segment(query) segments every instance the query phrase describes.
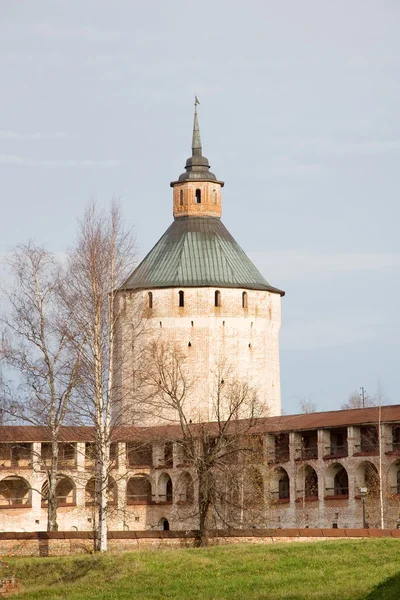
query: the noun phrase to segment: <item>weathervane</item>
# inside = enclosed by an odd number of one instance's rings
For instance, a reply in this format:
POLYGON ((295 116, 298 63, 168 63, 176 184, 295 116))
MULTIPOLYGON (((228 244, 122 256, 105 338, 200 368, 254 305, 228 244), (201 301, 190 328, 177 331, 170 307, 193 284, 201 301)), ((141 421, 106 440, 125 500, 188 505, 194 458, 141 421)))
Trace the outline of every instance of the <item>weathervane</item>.
POLYGON ((197 95, 195 95, 195 101, 194 106, 197 107, 195 106, 200 105, 200 103, 198 99, 197 95))

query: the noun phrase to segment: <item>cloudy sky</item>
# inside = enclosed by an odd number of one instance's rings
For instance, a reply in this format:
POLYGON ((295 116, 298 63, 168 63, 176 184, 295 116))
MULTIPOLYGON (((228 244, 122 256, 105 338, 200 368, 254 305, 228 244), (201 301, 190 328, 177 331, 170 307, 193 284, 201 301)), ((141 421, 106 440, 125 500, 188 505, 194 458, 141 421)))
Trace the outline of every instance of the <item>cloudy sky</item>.
POLYGON ((175 0, 121 1, 0 0, 0 189, 1 219, 0 254, 31 237, 56 252, 64 252, 73 242, 77 219, 92 196, 105 206, 112 196, 121 197, 127 222, 135 226, 140 255, 145 255, 172 221, 170 184, 182 171, 190 149, 194 93, 199 96, 203 149, 219 179, 225 180, 223 221, 271 284, 285 290, 281 339, 282 400, 285 413, 298 411, 299 398, 310 398, 322 410, 339 408, 353 390, 363 385, 371 395, 380 379, 391 401, 397 403, 399 384, 400 294, 399 189, 400 157, 400 3, 396 0, 247 0, 204 0, 200 3, 175 0))

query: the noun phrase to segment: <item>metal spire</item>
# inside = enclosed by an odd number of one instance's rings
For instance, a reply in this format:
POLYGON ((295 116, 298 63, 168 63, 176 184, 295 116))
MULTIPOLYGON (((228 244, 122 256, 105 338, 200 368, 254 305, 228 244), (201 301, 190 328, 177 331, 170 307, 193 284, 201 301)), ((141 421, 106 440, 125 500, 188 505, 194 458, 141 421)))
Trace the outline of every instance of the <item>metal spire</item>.
POLYGON ((202 148, 200 134, 199 126, 198 122, 197 107, 200 103, 196 95, 195 97, 194 108, 194 123, 193 127, 192 148, 192 156, 202 156, 202 148))

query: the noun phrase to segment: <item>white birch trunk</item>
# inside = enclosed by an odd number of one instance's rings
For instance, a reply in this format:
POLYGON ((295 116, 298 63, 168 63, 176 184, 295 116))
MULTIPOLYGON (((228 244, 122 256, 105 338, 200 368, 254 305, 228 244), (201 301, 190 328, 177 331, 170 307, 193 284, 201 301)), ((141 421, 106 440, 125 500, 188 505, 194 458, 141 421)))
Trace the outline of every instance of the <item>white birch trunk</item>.
POLYGON ((379 482, 380 504, 380 521, 381 529, 384 529, 384 506, 383 483, 383 476, 382 453, 383 455, 382 448, 382 407, 379 403, 378 414, 378 432, 379 454, 379 467, 378 471, 379 473, 379 482))

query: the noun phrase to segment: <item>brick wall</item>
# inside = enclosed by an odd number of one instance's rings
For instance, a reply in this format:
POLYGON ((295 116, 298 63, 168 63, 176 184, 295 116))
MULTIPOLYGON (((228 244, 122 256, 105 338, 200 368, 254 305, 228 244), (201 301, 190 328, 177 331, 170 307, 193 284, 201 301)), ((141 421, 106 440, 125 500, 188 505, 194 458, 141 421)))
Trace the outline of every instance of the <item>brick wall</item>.
MULTIPOLYGON (((152 290, 154 307, 147 309, 147 291, 126 294, 119 300, 126 304, 125 316, 121 318, 120 338, 118 343, 122 365, 121 379, 125 388, 122 393, 122 398, 127 399, 127 403, 136 401, 143 388, 137 389, 131 375, 135 359, 132 349, 134 345, 136 356, 141 357, 140 347, 145 348, 153 342, 167 342, 171 348, 174 344, 184 358, 184 372, 192 384, 187 401, 189 416, 194 421, 216 420, 212 408, 212 400, 215 395, 217 371, 225 361, 224 371, 237 381, 248 382, 256 390, 261 410, 260 416, 272 416, 281 414, 279 350, 279 333, 281 321, 281 300, 279 294, 261 291, 247 290, 247 308, 242 307, 242 289, 221 288, 221 306, 215 308, 215 293, 218 288, 182 288, 184 295, 184 307, 179 307, 179 289, 169 288, 152 290), (132 392, 126 388, 133 385, 132 392), (132 335, 137 339, 132 344, 132 335)), ((123 411, 126 416, 126 422, 131 423, 130 411, 123 411)))
MULTIPOLYGON (((209 545, 221 545, 243 543, 249 544, 260 543, 268 544, 284 542, 321 541, 330 539, 371 538, 381 537, 400 538, 400 530, 358 529, 296 529, 260 530, 240 530, 229 532, 220 531, 210 532, 209 545)), ((0 555, 7 556, 56 556, 91 553, 94 549, 93 536, 90 532, 66 532, 0 533, 0 555)), ((108 532, 108 548, 110 552, 132 551, 136 550, 190 547, 194 545, 195 532, 176 532, 168 531, 150 532, 146 531, 138 532, 108 532)))

